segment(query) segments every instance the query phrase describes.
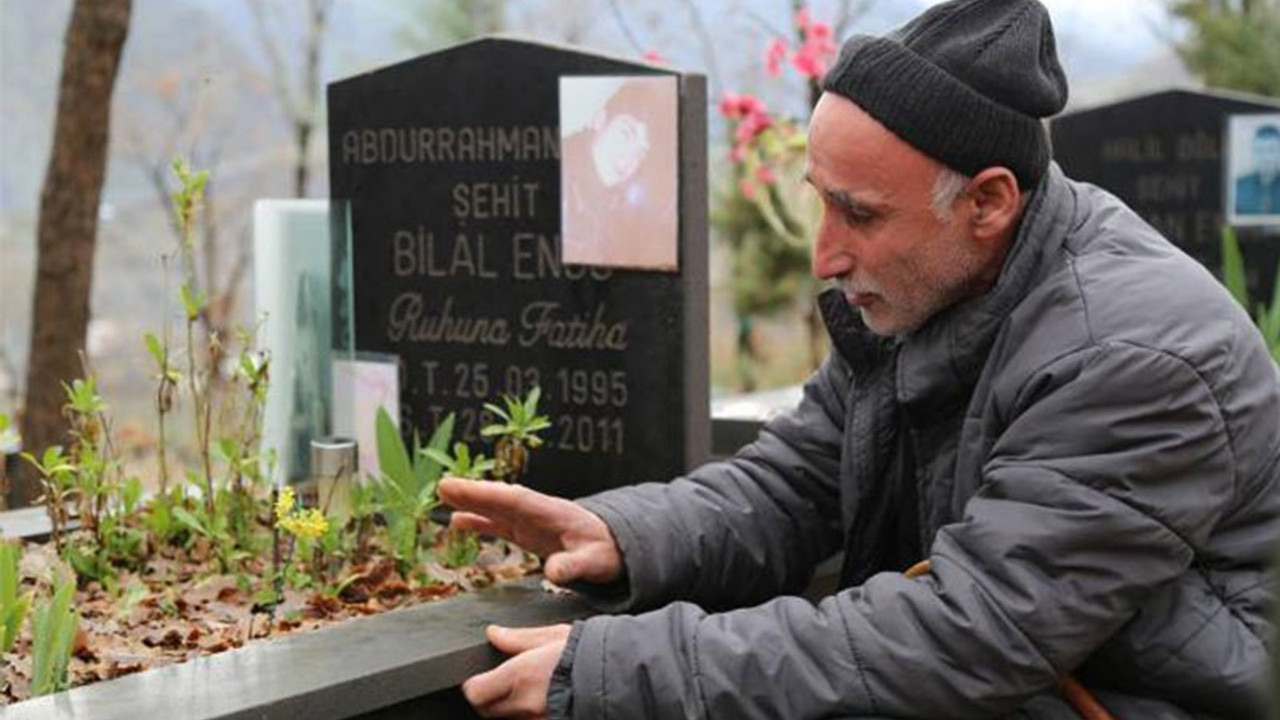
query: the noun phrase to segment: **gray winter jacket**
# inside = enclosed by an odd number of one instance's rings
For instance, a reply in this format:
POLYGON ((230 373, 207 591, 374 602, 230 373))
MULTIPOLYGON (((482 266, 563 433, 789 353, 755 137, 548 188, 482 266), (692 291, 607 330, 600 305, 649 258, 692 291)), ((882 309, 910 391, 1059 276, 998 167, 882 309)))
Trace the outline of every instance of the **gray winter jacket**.
POLYGON ((595 617, 577 625, 551 685, 551 717, 621 720, 648 718, 786 719, 862 716, 905 718, 1073 718, 1053 692, 1058 678, 1072 672, 1123 720, 1259 716, 1270 643, 1268 558, 1280 535, 1280 374, 1250 320, 1211 276, 1104 191, 1066 179, 1054 165, 1033 196, 1002 275, 990 293, 949 309, 901 341, 878 341, 847 311, 826 307, 836 352, 808 382, 800 407, 766 425, 758 440, 729 461, 704 466, 683 479, 607 492, 582 501, 608 523, 626 560, 627 584, 605 608, 647 614, 595 617), (844 548, 851 586, 815 605, 796 597, 817 563, 844 548), (931 574, 913 581, 900 572, 922 548, 933 562, 931 574))

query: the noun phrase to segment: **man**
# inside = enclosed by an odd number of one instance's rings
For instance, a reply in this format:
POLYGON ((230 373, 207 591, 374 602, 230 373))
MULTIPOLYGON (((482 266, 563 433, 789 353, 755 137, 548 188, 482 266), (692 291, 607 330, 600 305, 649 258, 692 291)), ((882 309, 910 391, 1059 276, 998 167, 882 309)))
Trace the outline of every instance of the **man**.
POLYGON ((1255 215, 1280 215, 1280 128, 1274 125, 1265 124, 1258 127, 1252 140, 1254 171, 1237 178, 1235 187, 1236 213, 1255 215))
POLYGON ((766 425, 757 441, 729 461, 702 467, 683 479, 602 493, 576 503, 493 483, 442 482, 441 498, 461 509, 454 524, 508 537, 545 557, 548 578, 583 590, 608 610, 643 614, 595 617, 570 627, 489 630, 492 643, 513 658, 462 686, 467 697, 485 717, 638 718, 1075 718, 1055 687, 1070 673, 1120 719, 1248 718, 1260 714, 1269 643, 1267 559, 1280 529, 1280 375, 1249 319, 1209 275, 1106 192, 1067 180, 1051 162, 1041 120, 1064 106, 1066 91, 1047 14, 1035 0, 963 0, 936 6, 886 38, 853 38, 830 73, 811 122, 808 178, 826 206, 813 254, 814 273, 839 285, 821 298, 835 351, 808 383, 800 407, 766 425), (817 562, 843 549, 842 591, 815 605, 795 597, 817 562), (932 571, 916 579, 901 571, 926 556, 932 571))

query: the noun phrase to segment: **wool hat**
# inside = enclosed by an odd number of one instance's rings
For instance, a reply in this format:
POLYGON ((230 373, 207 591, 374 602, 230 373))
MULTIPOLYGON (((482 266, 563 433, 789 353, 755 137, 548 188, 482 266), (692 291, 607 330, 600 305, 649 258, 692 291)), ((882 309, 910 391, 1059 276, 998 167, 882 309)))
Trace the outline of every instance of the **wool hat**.
POLYGON ((847 97, 904 141, 956 171, 971 176, 990 166, 1005 166, 1015 174, 1023 190, 1034 188, 1047 168, 1051 152, 1042 119, 1058 113, 1066 103, 1068 88, 1056 51, 1050 16, 1038 0, 954 0, 935 6, 884 37, 857 35, 846 42, 837 61, 824 78, 824 90, 847 97))

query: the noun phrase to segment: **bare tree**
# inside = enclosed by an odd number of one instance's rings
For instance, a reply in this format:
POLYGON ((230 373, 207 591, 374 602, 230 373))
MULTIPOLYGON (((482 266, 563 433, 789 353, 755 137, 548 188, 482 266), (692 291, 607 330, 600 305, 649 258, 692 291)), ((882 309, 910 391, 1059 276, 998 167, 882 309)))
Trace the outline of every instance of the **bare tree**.
MULTIPOLYGON (((321 84, 319 77, 326 32, 333 4, 332 0, 306 0, 307 15, 306 30, 302 39, 301 79, 295 79, 278 40, 284 35, 266 14, 265 3, 254 0, 245 0, 253 15, 258 36, 269 63, 270 79, 292 129, 296 154, 294 170, 294 193, 296 197, 307 197, 310 174, 310 144, 319 118, 321 84)), ((487 3, 471 3, 470 7, 487 3)))
MULTIPOLYGON (((175 251, 186 263, 181 269, 183 276, 191 279, 192 289, 210 299, 200 319, 206 345, 211 338, 232 338, 241 290, 252 264, 249 236, 243 224, 228 241, 223 221, 229 213, 244 214, 248 198, 222 197, 222 168, 228 145, 244 127, 232 124, 235 107, 220 108, 205 78, 171 69, 141 84, 151 118, 160 117, 160 121, 125 123, 128 153, 148 182, 173 234, 175 251), (172 159, 182 156, 191 167, 209 171, 198 231, 197 253, 178 253, 184 238, 176 216, 169 209, 175 180, 172 173, 172 159), (223 257, 229 249, 230 259, 223 257)), ((226 347, 221 343, 215 365, 226 347)))
POLYGON ((844 38, 848 33, 851 27, 863 18, 870 10, 877 0, 840 0, 837 4, 837 10, 832 25, 833 33, 836 38, 844 38))
POLYGON ((401 10, 405 22, 397 31, 397 41, 402 47, 415 52, 430 52, 446 46, 473 39, 480 36, 502 32, 507 28, 505 0, 475 0, 465 3, 453 2, 449 0, 401 0, 401 10))
MULTIPOLYGON (((65 397, 62 385, 81 375, 79 352, 85 344, 100 198, 106 172, 112 96, 131 16, 131 0, 75 0, 66 35, 51 155, 42 191, 37 236, 37 275, 32 315, 32 333, 22 427, 25 448, 34 454, 65 439, 67 428, 61 412, 65 397)), ((19 471, 12 492, 15 506, 30 504, 39 488, 30 467, 19 471)))

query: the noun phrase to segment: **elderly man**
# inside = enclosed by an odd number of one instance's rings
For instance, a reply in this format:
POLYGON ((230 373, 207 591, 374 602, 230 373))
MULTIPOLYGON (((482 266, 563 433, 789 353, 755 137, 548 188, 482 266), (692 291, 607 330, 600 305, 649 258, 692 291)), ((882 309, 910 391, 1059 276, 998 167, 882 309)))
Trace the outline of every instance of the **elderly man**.
POLYGON ((1261 714, 1268 653, 1269 557, 1280 532, 1280 375, 1251 322, 1210 275, 1105 191, 1069 180, 1052 164, 1041 120, 1063 108, 1067 93, 1047 13, 1035 0, 959 0, 934 7, 887 37, 856 37, 845 46, 811 119, 808 179, 826 206, 813 254, 814 273, 839 285, 820 298, 835 350, 807 384, 799 408, 773 421, 737 456, 668 483, 639 485, 572 502, 498 484, 444 481, 440 496, 460 509, 454 524, 511 538, 545 557, 547 577, 585 591, 608 610, 642 614, 595 617, 570 627, 489 630, 492 643, 514 657, 463 685, 467 698, 485 717, 632 718, 1076 718, 1056 688, 1069 673, 1121 720, 1244 718, 1261 714), (844 550, 841 591, 815 605, 796 597, 818 561, 844 550), (911 578, 902 571, 926 556, 932 571, 911 578))

